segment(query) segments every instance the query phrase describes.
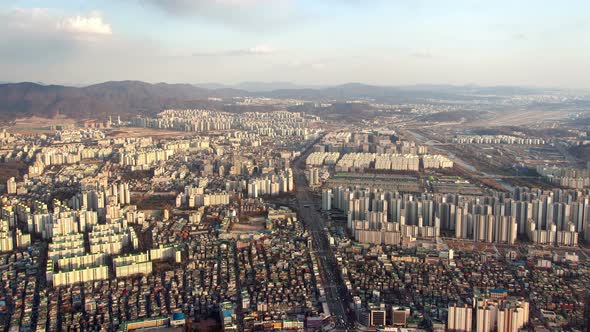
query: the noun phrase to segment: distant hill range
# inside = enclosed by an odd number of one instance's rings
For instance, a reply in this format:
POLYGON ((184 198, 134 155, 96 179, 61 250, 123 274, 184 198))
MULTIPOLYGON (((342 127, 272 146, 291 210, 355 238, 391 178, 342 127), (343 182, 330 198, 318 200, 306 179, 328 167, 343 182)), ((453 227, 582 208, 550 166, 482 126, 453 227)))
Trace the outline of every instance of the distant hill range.
POLYGON ((289 82, 258 82, 253 81, 249 82, 244 82, 233 85, 227 85, 215 83, 209 83, 195 84, 195 86, 207 89, 235 89, 242 90, 250 92, 269 92, 277 90, 289 90, 312 89, 319 89, 325 87, 318 85, 302 85, 289 82))
POLYGON ((166 108, 211 107, 224 110, 224 103, 208 100, 209 97, 226 98, 249 96, 256 97, 290 98, 314 101, 342 101, 354 99, 370 99, 379 102, 409 102, 431 100, 468 100, 477 95, 483 98, 495 98, 499 95, 524 94, 537 93, 536 90, 514 87, 492 87, 432 85, 400 87, 384 87, 353 83, 330 87, 307 87, 281 82, 268 83, 248 82, 232 86, 209 84, 198 85, 157 83, 153 84, 137 81, 116 81, 81 87, 71 87, 56 85, 43 85, 29 82, 0 84, 0 118, 5 120, 30 116, 52 117, 59 114, 77 119, 92 118, 105 118, 109 115, 114 114, 129 116, 140 114, 154 114, 166 108))
POLYGON ((206 101, 207 97, 225 97, 239 95, 238 91, 227 89, 209 90, 186 84, 152 84, 135 81, 123 81, 119 82, 108 82, 79 88, 54 85, 41 85, 33 83, 0 84, 0 117, 7 119, 30 116, 54 117, 57 113, 74 118, 98 118, 112 114, 128 115, 157 112, 168 107, 199 107, 199 101, 206 101))

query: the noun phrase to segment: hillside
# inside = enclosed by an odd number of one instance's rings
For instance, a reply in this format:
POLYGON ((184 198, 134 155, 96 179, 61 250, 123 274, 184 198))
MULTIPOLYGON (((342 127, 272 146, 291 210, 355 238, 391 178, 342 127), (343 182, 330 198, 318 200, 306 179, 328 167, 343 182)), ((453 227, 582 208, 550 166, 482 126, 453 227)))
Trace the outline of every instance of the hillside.
POLYGON ((187 108, 210 107, 238 112, 244 109, 229 106, 223 103, 209 101, 207 97, 227 98, 244 96, 299 99, 311 101, 328 101, 337 103, 353 99, 368 100, 387 103, 401 103, 424 102, 435 100, 442 101, 461 101, 477 99, 494 99, 503 94, 518 93, 528 93, 530 90, 504 87, 493 87, 481 88, 473 86, 420 86, 392 87, 367 85, 359 83, 351 83, 325 88, 284 88, 296 85, 279 82, 263 84, 254 82, 240 84, 235 86, 253 89, 248 90, 220 85, 208 84, 209 89, 188 84, 171 84, 161 83, 153 84, 137 81, 112 81, 84 87, 70 87, 55 85, 43 85, 31 82, 0 84, 0 120, 12 120, 18 117, 38 116, 43 117, 54 117, 58 113, 74 119, 94 118, 99 119, 115 113, 124 117, 140 114, 153 114, 165 108, 187 108), (271 91, 260 91, 260 89, 269 89, 273 87, 278 88, 271 91))
POLYGON ((135 81, 123 81, 119 82, 108 82, 81 88, 50 85, 41 85, 33 83, 0 84, 0 119, 11 119, 30 116, 52 117, 59 113, 63 115, 77 119, 88 118, 103 118, 111 114, 117 114, 127 116, 145 113, 155 113, 167 107, 198 107, 207 103, 207 96, 224 97, 236 95, 241 92, 226 89, 214 90, 203 89, 186 84, 167 84, 163 83, 153 84, 135 81))

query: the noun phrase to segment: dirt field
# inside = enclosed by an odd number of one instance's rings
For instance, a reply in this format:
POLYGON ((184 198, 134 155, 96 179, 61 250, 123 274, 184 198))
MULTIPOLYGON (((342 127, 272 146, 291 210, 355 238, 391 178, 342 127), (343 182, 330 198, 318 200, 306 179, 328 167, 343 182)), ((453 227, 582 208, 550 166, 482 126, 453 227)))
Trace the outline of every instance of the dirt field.
POLYGON ((149 196, 142 194, 132 193, 131 198, 131 203, 138 206, 138 209, 143 210, 157 210, 170 209, 175 206, 175 195, 155 195, 149 196))
POLYGON ((458 251, 469 251, 486 252, 492 254, 498 253, 494 245, 494 244, 478 242, 468 241, 454 239, 450 239, 446 238, 448 239, 444 239, 444 243, 448 245, 449 248, 458 251))
POLYGON ((194 132, 190 132, 174 131, 158 129, 146 128, 122 127, 120 128, 116 128, 107 133, 107 136, 116 138, 121 137, 158 137, 162 138, 184 136, 197 136, 201 133, 194 132))
POLYGON ((240 221, 240 223, 232 223, 230 232, 234 233, 245 233, 256 232, 261 231, 265 229, 265 219, 262 217, 252 217, 245 221, 240 221))
POLYGON ((14 161, 8 161, 10 162, 0 163, 0 183, 6 184, 5 183, 10 177, 14 177, 17 179, 21 178, 20 174, 24 173, 26 170, 26 165, 20 162, 14 161))
POLYGON ((52 126, 65 125, 71 126, 76 124, 76 120, 68 118, 64 116, 60 116, 53 118, 45 118, 39 117, 33 116, 35 117, 20 118, 16 119, 14 125, 6 129, 10 133, 27 135, 36 134, 49 133, 54 131, 50 129, 52 126))
POLYGON ((509 113, 505 112, 499 113, 501 112, 493 113, 492 119, 480 120, 465 124, 466 126, 473 127, 484 126, 482 127, 505 126, 518 126, 536 124, 543 122, 548 122, 556 120, 562 120, 566 119, 568 115, 573 112, 567 111, 550 111, 520 110, 516 110, 509 113))

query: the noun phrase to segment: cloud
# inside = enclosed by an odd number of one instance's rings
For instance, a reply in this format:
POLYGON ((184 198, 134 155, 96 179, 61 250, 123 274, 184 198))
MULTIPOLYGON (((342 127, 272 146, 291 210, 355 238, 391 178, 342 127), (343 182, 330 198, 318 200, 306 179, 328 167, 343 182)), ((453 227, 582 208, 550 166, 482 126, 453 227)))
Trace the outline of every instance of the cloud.
POLYGON ((327 66, 327 64, 323 61, 304 61, 296 59, 289 62, 287 64, 288 67, 293 68, 299 70, 310 70, 317 71, 324 70, 327 66))
POLYGON ((319 70, 324 70, 322 69, 326 68, 326 64, 322 63, 313 63, 310 65, 312 69, 319 70))
POLYGON ((113 33, 110 24, 106 23, 100 12, 96 11, 91 12, 85 15, 65 16, 45 8, 17 8, 10 11, 0 11, 0 26, 3 30, 8 31, 13 34, 32 33, 40 34, 46 36, 51 34, 64 36, 83 35, 110 35, 113 33))
POLYGON ((309 15, 300 13, 296 4, 297 0, 132 0, 156 9, 173 16, 184 18, 192 18, 197 17, 210 22, 243 29, 256 30, 265 29, 269 26, 285 25, 295 21, 295 23, 304 19, 309 15))
POLYGON ((77 34, 85 34, 108 35, 112 35, 112 30, 110 25, 104 22, 102 15, 98 12, 93 12, 87 15, 79 15, 72 17, 67 17, 63 19, 57 23, 57 29, 77 34))
POLYGON ((412 57, 420 59, 432 59, 436 57, 432 54, 433 53, 428 52, 415 52, 410 54, 412 57))
POLYGON ((193 56, 202 57, 225 56, 237 56, 260 55, 269 55, 277 52, 276 49, 268 45, 260 44, 262 45, 257 45, 253 47, 242 49, 234 49, 221 51, 207 52, 199 52, 193 53, 193 56))
POLYGON ((287 0, 139 0, 143 3, 148 4, 165 11, 173 14, 184 15, 190 15, 216 8, 219 9, 232 10, 239 9, 248 10, 263 6, 270 7, 277 7, 286 5, 293 1, 287 0))
POLYGON ((246 51, 251 54, 266 54, 275 53, 276 50, 273 48, 267 45, 257 45, 257 46, 250 48, 246 51))
POLYGON ((51 60, 58 60, 65 61, 65 58, 91 45, 96 45, 110 41, 113 34, 112 28, 105 20, 100 12, 93 12, 71 16, 65 15, 59 12, 44 8, 17 8, 9 10, 0 10, 0 60, 10 63, 47 63, 51 60))
POLYGON ((512 35, 513 39, 519 40, 523 40, 527 39, 527 36, 523 33, 515 33, 512 35))

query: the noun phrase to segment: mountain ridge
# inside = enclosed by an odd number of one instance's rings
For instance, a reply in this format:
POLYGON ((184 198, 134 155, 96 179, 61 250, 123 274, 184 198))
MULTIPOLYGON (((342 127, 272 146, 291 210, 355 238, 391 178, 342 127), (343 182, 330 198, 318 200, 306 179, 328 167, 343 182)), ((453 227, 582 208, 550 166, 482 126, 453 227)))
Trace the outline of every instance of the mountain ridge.
MULTIPOLYGON (((25 82, 0 84, 0 119, 8 120, 20 117, 35 116, 52 117, 59 113, 76 119, 93 118, 104 118, 111 114, 119 114, 123 116, 131 116, 141 114, 154 114, 166 108, 209 107, 224 108, 224 104, 219 102, 215 103, 208 98, 259 97, 285 98, 315 101, 345 101, 357 99, 396 103, 422 101, 430 99, 449 100, 467 100, 475 95, 512 94, 528 94, 540 91, 531 88, 511 87, 504 86, 492 87, 439 85, 385 86, 372 85, 355 82, 320 88, 289 88, 266 91, 249 91, 229 86, 219 85, 215 90, 184 83, 150 83, 133 80, 109 81, 82 87, 55 85, 44 85, 32 82, 25 82)), ((268 87, 274 83, 270 82, 264 85, 268 87)), ((283 84, 285 88, 291 84, 283 84)))

